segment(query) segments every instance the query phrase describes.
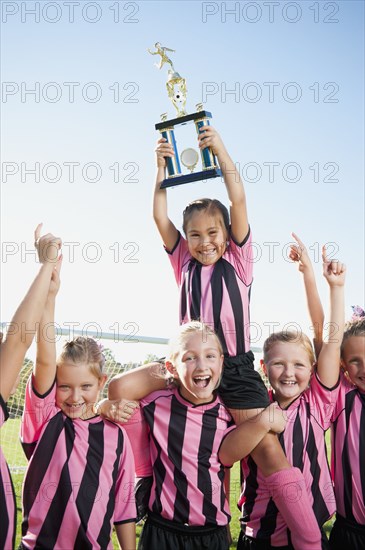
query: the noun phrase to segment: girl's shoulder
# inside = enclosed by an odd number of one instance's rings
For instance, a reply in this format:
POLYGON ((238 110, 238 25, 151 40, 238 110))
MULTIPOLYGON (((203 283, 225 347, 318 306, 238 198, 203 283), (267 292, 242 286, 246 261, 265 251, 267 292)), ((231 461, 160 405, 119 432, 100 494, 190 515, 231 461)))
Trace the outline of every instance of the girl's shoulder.
POLYGON ((151 393, 144 398, 140 400, 140 404, 142 408, 158 400, 163 400, 165 399, 170 400, 172 396, 176 394, 177 392, 177 386, 173 386, 173 387, 155 391, 151 393))
POLYGON ((122 425, 118 423, 103 417, 99 416, 95 416, 85 422, 88 422, 94 424, 103 423, 104 425, 104 429, 108 432, 115 432, 122 431, 125 435, 125 431, 122 425))

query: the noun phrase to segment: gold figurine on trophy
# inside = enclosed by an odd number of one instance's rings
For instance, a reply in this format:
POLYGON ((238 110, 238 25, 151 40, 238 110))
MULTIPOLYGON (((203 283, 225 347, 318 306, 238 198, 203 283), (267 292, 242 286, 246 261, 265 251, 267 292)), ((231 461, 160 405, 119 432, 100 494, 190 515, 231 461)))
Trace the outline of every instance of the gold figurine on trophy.
POLYGON ((155 44, 156 51, 148 50, 151 55, 161 55, 160 63, 154 65, 160 70, 166 62, 172 67, 168 71, 168 79, 166 83, 167 92, 169 97, 177 111, 177 117, 185 116, 187 114, 185 110, 187 90, 186 81, 174 68, 173 64, 170 58, 167 56, 166 51, 171 52, 175 52, 175 50, 162 46, 158 41, 155 44))
POLYGON ((161 57, 160 64, 155 64, 155 66, 160 70, 165 63, 169 63, 171 66, 173 73, 175 70, 173 64, 170 58, 167 56, 165 52, 167 51, 171 52, 175 52, 175 50, 165 47, 161 46, 160 42, 156 42, 155 45, 156 51, 153 52, 150 48, 148 51, 151 55, 160 55, 161 57))
POLYGON ((161 187, 163 188, 216 177, 221 176, 221 171, 215 156, 209 147, 200 151, 202 170, 198 172, 193 172, 199 160, 199 155, 193 148, 189 147, 183 151, 179 157, 174 131, 176 125, 183 125, 193 121, 198 134, 205 131, 201 129, 204 126, 210 125, 211 113, 204 110, 201 103, 196 104, 196 112, 189 115, 185 110, 187 94, 187 89, 186 80, 175 69, 172 60, 168 57, 167 52, 171 52, 175 53, 175 50, 162 46, 159 42, 155 42, 155 52, 148 48, 148 52, 152 55, 159 55, 161 58, 159 63, 155 64, 159 70, 166 64, 170 66, 168 70, 168 76, 166 84, 167 93, 177 112, 177 117, 173 119, 167 120, 167 113, 161 114, 161 122, 154 126, 174 149, 175 157, 166 159, 168 176, 162 183, 161 187), (190 170, 190 174, 182 174, 180 159, 182 164, 190 170))

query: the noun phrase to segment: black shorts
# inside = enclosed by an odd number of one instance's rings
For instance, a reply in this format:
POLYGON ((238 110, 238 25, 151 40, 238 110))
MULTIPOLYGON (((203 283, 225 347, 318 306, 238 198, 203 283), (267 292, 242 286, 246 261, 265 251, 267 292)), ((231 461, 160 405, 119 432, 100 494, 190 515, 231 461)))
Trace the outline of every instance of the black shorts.
MULTIPOLYGON (((270 542, 266 539, 257 539, 246 536, 241 530, 237 546, 237 550, 294 550, 294 547, 290 544, 286 546, 271 546, 270 542)), ((322 539, 322 550, 329 550, 329 545, 327 537, 323 529, 321 529, 322 539)))
POLYGON ((149 513, 141 534, 138 550, 229 550, 229 546, 227 530, 226 526, 217 527, 197 526, 187 526, 170 521, 150 513, 149 513))
POLYGON ((224 404, 227 408, 244 410, 247 409, 266 408, 270 403, 268 392, 260 375, 254 368, 254 354, 250 351, 245 354, 233 357, 224 357, 224 366, 222 379, 218 389, 218 393, 224 404))
POLYGON ((239 537, 237 545, 237 550, 271 550, 275 548, 275 550, 294 550, 294 547, 292 545, 276 547, 271 546, 270 542, 266 539, 258 539, 247 536, 241 531, 239 537))
POLYGON ((153 476, 139 478, 135 486, 135 492, 134 490, 137 512, 137 516, 136 521, 137 523, 143 520, 147 514, 148 510, 148 505, 150 497, 152 485, 153 485, 153 476))
POLYGON ((336 513, 336 519, 330 534, 330 550, 337 550, 349 549, 353 550, 365 550, 365 525, 361 525, 346 519, 336 513))

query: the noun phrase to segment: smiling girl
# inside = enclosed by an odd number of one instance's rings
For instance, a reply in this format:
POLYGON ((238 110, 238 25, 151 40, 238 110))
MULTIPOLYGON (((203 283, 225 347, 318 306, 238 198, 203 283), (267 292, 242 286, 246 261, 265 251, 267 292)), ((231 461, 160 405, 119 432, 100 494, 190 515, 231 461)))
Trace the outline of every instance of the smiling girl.
MULTIPOLYGON (((297 510, 297 503, 300 498, 300 491, 308 491, 319 528, 334 514, 336 508, 332 482, 327 457, 325 438, 325 431, 330 427, 333 399, 331 395, 321 383, 315 370, 315 354, 309 338, 301 332, 291 332, 285 331, 273 334, 264 342, 262 367, 272 387, 270 398, 286 411, 288 418, 287 429, 278 437, 289 462, 302 471, 305 481, 305 486, 288 492, 287 497, 293 508, 297 510)), ((248 550, 279 548, 285 550, 297 548, 290 537, 285 519, 272 501, 266 480, 251 458, 241 461, 243 475, 245 479, 240 504, 242 508, 241 531, 238 550, 248 550)), ((345 265, 327 260, 324 252, 324 275, 330 287, 330 303, 331 307, 330 326, 336 325, 341 333, 341 321, 339 297, 343 291, 345 276, 345 265)), ((319 359, 318 372, 339 353, 340 343, 339 338, 331 338, 323 345, 319 359)), ((328 539, 322 530, 322 549, 328 548, 328 539)), ((302 522, 306 527, 306 519, 301 517, 302 522)))
POLYGON ((365 403, 365 318, 348 323, 346 328, 341 349, 341 360, 342 370, 338 381, 339 371, 338 364, 329 365, 327 374, 322 370, 321 375, 330 389, 335 382, 335 389, 332 393, 335 401, 332 419, 332 473, 334 478, 337 507, 336 520, 330 536, 330 550, 340 550, 347 548, 358 550, 365 548, 365 403))
MULTIPOLYGON (((36 361, 32 377, 28 382, 21 431, 22 444, 30 462, 27 470, 23 487, 23 500, 22 548, 28 549, 39 548, 56 549, 87 548, 112 549, 111 532, 114 523, 120 545, 123 550, 133 550, 135 546, 135 523, 136 511, 133 497, 134 475, 134 461, 129 442, 121 427, 99 417, 94 411, 94 405, 106 381, 106 376, 103 372, 104 358, 99 346, 93 339, 80 337, 66 343, 58 360, 55 355, 54 306, 59 284, 58 278, 51 284, 45 309, 39 328, 36 361)), ((44 238, 40 238, 38 249, 41 262, 44 254, 44 238)))
MULTIPOLYGON (((52 279, 57 279, 62 260, 58 258, 58 252, 61 245, 61 239, 53 238, 48 241, 49 253, 27 293, 15 313, 8 327, 8 332, 4 342, 2 333, 0 331, 0 427, 9 418, 9 414, 6 403, 8 399, 15 391, 20 375, 26 353, 30 346, 36 333, 37 327, 42 316, 52 279)), ((0 549, 10 549, 14 547, 16 532, 16 503, 14 489, 9 469, 0 446, 0 508, 1 512, 0 529, 0 549)), ((35 229, 35 239, 37 239, 41 228, 41 224, 35 229)))
POLYGON ((299 264, 299 269, 303 274, 310 316, 315 331, 316 349, 320 352, 317 372, 320 379, 324 399, 331 403, 328 412, 332 424, 331 457, 331 471, 334 482, 337 512, 336 519, 330 537, 330 550, 341 550, 346 547, 355 550, 365 549, 365 463, 364 459, 365 447, 365 313, 359 306, 353 307, 354 312, 353 319, 344 327, 344 303, 343 280, 338 276, 344 268, 339 262, 328 262, 324 249, 324 275, 333 279, 331 287, 332 315, 332 345, 322 343, 323 324, 322 305, 316 288, 313 270, 305 246, 293 233, 299 245, 292 247, 290 257, 299 264))
MULTIPOLYGON (((222 374, 223 358, 222 347, 218 338, 210 327, 197 321, 192 321, 180 327, 178 335, 171 343, 166 368, 174 382, 169 389, 157 390, 139 401, 149 429, 149 449, 153 472, 153 478, 147 517, 139 543, 139 550, 149 550, 157 548, 164 550, 177 549, 200 550, 205 547, 211 550, 227 550, 229 546, 227 531, 230 515, 224 487, 224 468, 249 453, 269 431, 279 434, 284 428, 286 420, 274 404, 254 419, 234 429, 231 417, 216 393, 222 374)), ((142 369, 135 369, 113 379, 114 393, 118 393, 126 376, 132 389, 131 399, 140 398, 139 376, 142 369)), ((132 418, 129 433, 133 439, 133 428, 138 428, 132 418)))

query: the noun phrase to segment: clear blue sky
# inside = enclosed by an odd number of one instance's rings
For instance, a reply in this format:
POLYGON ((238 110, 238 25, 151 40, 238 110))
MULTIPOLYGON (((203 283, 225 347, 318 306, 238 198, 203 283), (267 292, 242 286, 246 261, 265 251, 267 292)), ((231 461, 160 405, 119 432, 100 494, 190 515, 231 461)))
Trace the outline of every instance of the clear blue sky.
MULTIPOLYGON (((250 220, 257 251, 252 299, 253 345, 261 345, 271 326, 281 329, 288 322, 297 322, 310 334, 301 281, 295 267, 285 260, 286 246, 295 230, 310 248, 325 305, 328 292, 322 277, 318 252, 323 243, 333 243, 331 250, 348 265, 346 300, 348 317, 352 303, 364 306, 364 110, 364 5, 362 1, 316 2, 186 2, 56 2, 2 2, 2 154, 1 229, 2 251, 1 320, 7 322, 38 268, 30 251, 35 224, 43 220, 45 229, 63 238, 65 258, 57 314, 58 323, 79 323, 76 329, 97 323, 102 330, 168 337, 177 323, 178 299, 174 278, 151 216, 151 193, 154 177, 155 124, 163 111, 175 116, 165 90, 166 66, 159 72, 147 50, 158 41, 177 52, 170 55, 178 72, 188 80, 188 112, 194 112, 196 103, 203 100, 245 180, 250 220)), ((180 228, 182 210, 188 201, 205 195, 227 201, 224 185, 218 178, 169 190, 170 216, 180 228)), ((147 353, 131 343, 118 348, 119 360, 126 361, 147 353)), ((181 135, 180 142, 194 147, 194 130, 192 126, 181 135)))

